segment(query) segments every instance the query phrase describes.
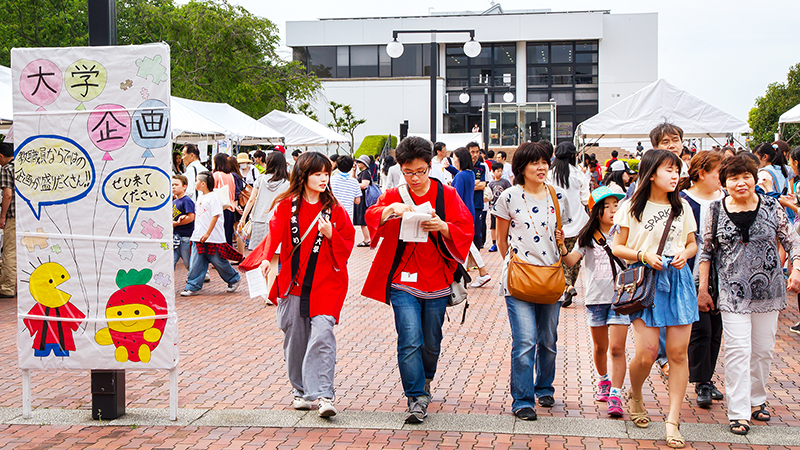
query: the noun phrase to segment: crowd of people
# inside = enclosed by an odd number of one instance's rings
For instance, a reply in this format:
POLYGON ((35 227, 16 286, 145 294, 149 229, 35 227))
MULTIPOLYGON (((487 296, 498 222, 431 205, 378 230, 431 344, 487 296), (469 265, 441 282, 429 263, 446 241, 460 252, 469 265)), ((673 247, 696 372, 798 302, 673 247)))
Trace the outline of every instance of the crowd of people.
MULTIPOLYGON (((505 300, 512 335, 510 388, 513 414, 524 421, 537 419, 537 406, 548 408, 556 403, 555 379, 559 312, 577 301, 580 264, 585 269, 583 303, 593 343, 593 357, 598 378, 595 400, 606 403, 609 416, 624 416, 627 372, 627 413, 635 426, 647 427, 651 421, 643 402, 643 387, 656 360, 668 378, 669 408, 665 423, 667 445, 678 449, 686 445, 678 425, 688 383, 694 383, 697 405, 706 408, 725 397, 712 380, 720 350, 724 350, 729 429, 734 434, 748 434, 752 420, 770 421, 766 390, 780 311, 787 306, 787 291, 800 292, 799 182, 800 147, 792 150, 784 141, 761 144, 752 152, 728 147, 696 152, 685 147, 682 128, 665 122, 650 132, 651 150, 637 144, 638 165, 615 152, 602 166, 594 154, 580 154, 572 143, 524 142, 511 155, 483 149, 475 142, 449 152, 445 144, 414 137, 403 139, 390 157, 327 156, 314 152, 294 152, 289 163, 281 146, 274 151, 215 156, 213 172, 200 165, 197 147, 187 144, 174 164, 175 265, 182 258, 189 274, 182 296, 195 295, 202 287, 210 262, 233 293, 241 280, 233 264, 243 271, 259 269, 268 280, 267 304, 277 303, 277 322, 284 335, 284 354, 295 409, 308 410, 316 400, 320 417, 336 415, 334 385, 336 342, 334 330, 348 289, 348 261, 355 246, 377 250, 360 294, 392 306, 397 337, 398 368, 408 406, 407 424, 425 421, 441 349, 442 327, 447 306, 458 301, 468 270, 477 270, 471 289, 486 287, 492 280, 480 251, 498 252, 505 258, 496 285, 505 300), (616 275, 639 267, 653 272, 652 304, 623 315, 614 304, 623 289, 616 275), (635 353, 628 362, 624 349, 630 327, 635 338, 635 353), (427 214, 415 234, 405 229, 419 213, 427 214)), ((800 322, 790 329, 800 334, 800 322)))

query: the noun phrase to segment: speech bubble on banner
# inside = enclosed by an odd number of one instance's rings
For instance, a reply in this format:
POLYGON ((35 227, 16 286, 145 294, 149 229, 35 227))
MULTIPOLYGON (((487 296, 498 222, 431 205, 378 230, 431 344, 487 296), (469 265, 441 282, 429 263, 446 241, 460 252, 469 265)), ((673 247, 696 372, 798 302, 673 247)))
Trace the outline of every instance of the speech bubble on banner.
POLYGON ((113 206, 124 209, 126 213, 127 233, 131 233, 139 212, 143 210, 158 210, 171 200, 171 178, 167 173, 158 167, 150 166, 134 166, 115 170, 103 182, 102 192, 106 201, 113 206))
POLYGON ((49 205, 67 204, 84 198, 93 188, 95 181, 95 167, 88 152, 72 139, 55 135, 39 135, 30 137, 20 144, 15 151, 15 192, 27 203, 37 220, 40 220, 42 207, 49 205))

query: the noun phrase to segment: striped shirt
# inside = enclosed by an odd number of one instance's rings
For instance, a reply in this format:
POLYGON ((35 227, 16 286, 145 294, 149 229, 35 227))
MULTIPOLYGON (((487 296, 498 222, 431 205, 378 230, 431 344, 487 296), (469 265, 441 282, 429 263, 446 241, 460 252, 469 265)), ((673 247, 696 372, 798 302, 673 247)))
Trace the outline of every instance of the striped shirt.
POLYGON ((14 158, 0 169, 0 189, 11 189, 12 195, 10 205, 5 218, 11 218, 15 217, 15 205, 14 180, 15 182, 14 158))
POLYGON ((451 295, 452 291, 451 287, 449 286, 443 289, 431 292, 426 292, 412 287, 397 283, 392 283, 391 287, 398 290, 403 291, 418 298, 425 299, 435 299, 451 295))
POLYGON ((354 200, 361 197, 362 195, 361 189, 358 181, 347 173, 338 173, 331 175, 330 184, 332 192, 335 197, 342 205, 347 212, 351 220, 353 220, 354 200))

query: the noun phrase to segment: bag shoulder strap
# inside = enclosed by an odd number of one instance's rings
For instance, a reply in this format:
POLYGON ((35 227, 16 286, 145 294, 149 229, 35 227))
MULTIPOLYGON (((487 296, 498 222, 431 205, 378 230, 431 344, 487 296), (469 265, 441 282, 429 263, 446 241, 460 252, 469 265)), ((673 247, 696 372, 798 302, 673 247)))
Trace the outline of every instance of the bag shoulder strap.
POLYGON ((596 242, 601 245, 609 257, 612 271, 613 278, 615 281, 617 277, 616 264, 623 270, 627 268, 626 264, 617 257, 613 253, 606 240, 598 230, 593 237, 596 242))
POLYGON ((556 214, 557 221, 557 225, 556 229, 559 230, 562 228, 561 216, 560 205, 559 206, 557 195, 554 187, 550 185, 546 185, 551 197, 552 201, 553 201, 556 214))
POLYGON ((671 210, 663 232, 661 238, 658 249, 657 254, 661 256, 674 218, 675 217, 674 210, 671 210))
POLYGON ((719 220, 722 208, 722 204, 725 200, 725 196, 720 202, 719 207, 713 212, 712 223, 712 234, 713 246, 715 250, 719 248, 719 241, 717 235, 719 220))

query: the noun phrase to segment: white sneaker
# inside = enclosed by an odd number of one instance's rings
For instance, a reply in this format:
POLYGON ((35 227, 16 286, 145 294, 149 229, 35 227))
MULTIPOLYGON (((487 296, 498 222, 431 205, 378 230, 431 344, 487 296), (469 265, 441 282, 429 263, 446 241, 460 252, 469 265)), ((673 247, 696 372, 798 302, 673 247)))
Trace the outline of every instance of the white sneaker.
POLYGON ((210 282, 211 280, 210 276, 207 272, 204 278, 204 282, 210 282))
POLYGON ((319 400, 319 404, 318 413, 320 417, 331 417, 336 415, 337 411, 333 405, 333 400, 328 398, 320 397, 319 400))
POLYGON ((229 293, 234 293, 237 289, 239 285, 241 280, 240 280, 233 283, 228 284, 228 288, 225 290, 229 293))
POLYGON ((197 291, 185 290, 181 292, 180 295, 185 297, 199 295, 199 290, 197 291))
POLYGON ((265 306, 272 306, 274 305, 270 299, 269 299, 267 295, 263 295, 262 297, 265 303, 265 306))
POLYGON ((311 402, 305 399, 301 396, 294 396, 293 403, 293 405, 294 409, 299 410, 310 410, 313 406, 311 402))
POLYGON ((491 281, 491 276, 487 273, 486 275, 480 276, 472 283, 470 285, 471 288, 479 288, 485 285, 490 281, 491 281))

